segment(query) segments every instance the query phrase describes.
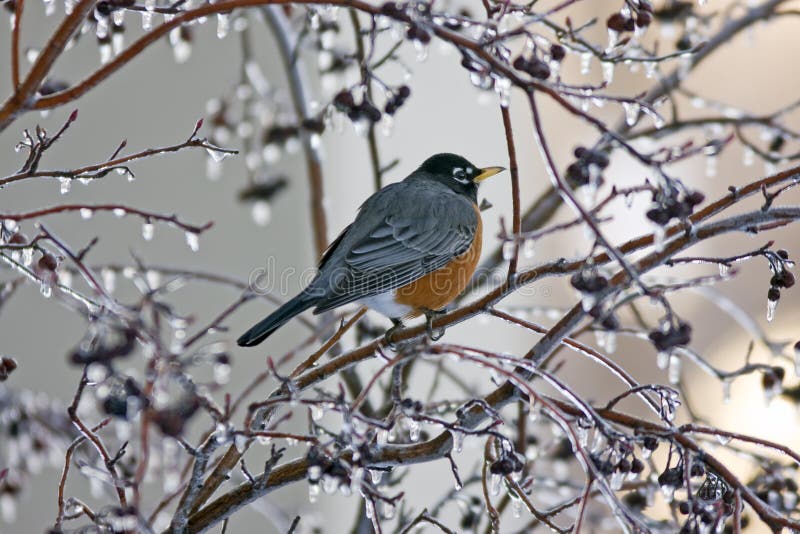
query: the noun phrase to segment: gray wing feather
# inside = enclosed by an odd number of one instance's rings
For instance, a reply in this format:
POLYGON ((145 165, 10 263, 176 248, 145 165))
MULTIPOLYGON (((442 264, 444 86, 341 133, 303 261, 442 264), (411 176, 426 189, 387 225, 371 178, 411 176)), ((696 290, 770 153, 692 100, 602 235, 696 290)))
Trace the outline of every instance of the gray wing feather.
POLYGON ((417 184, 409 189, 407 181, 385 189, 369 199, 362 207, 356 220, 350 228, 357 229, 344 237, 321 270, 318 282, 326 284, 325 295, 318 303, 314 313, 319 313, 360 299, 404 286, 444 266, 454 257, 466 251, 472 243, 477 225, 477 215, 469 200, 437 184, 417 184))

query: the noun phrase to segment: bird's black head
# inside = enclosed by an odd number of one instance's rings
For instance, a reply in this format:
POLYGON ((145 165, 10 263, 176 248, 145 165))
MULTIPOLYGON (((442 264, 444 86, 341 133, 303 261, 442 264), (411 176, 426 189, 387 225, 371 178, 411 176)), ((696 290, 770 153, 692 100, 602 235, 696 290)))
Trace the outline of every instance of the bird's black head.
POLYGON ((463 157, 449 153, 441 153, 430 157, 417 169, 416 173, 424 173, 426 178, 435 180, 445 185, 454 191, 464 195, 476 202, 477 196, 478 184, 485 179, 505 169, 501 167, 493 167, 481 168, 473 164, 463 157))

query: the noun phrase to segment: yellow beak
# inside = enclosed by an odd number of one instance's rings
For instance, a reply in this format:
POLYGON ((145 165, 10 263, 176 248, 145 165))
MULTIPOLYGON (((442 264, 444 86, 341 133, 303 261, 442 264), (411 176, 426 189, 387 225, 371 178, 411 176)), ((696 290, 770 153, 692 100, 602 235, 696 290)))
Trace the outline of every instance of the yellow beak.
POLYGON ((493 166, 480 169, 480 173, 472 180, 476 183, 479 183, 488 178, 501 172, 505 170, 505 168, 500 166, 493 166))

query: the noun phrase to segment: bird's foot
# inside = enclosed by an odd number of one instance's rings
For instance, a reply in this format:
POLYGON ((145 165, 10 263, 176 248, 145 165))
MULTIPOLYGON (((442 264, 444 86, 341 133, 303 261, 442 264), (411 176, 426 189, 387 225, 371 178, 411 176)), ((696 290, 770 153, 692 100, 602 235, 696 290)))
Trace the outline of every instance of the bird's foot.
POLYGON ((393 335, 398 331, 404 328, 402 321, 397 319, 391 319, 394 325, 386 331, 384 335, 384 342, 387 348, 393 351, 396 351, 397 345, 392 339, 393 335))
POLYGON ((436 310, 424 309, 423 312, 426 318, 426 329, 428 337, 431 341, 438 341, 445 333, 446 330, 444 326, 436 331, 433 327, 433 322, 436 318, 446 314, 446 311, 442 310, 436 310))

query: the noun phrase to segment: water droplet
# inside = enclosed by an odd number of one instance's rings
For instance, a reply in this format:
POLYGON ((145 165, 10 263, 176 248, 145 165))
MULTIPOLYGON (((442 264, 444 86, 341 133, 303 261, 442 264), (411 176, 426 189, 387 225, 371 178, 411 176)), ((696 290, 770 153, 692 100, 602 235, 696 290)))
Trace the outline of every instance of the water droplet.
POLYGON ((644 63, 645 70, 645 74, 646 78, 651 79, 655 76, 658 63, 654 61, 649 61, 644 63))
POLYGON ((149 241, 153 239, 154 231, 154 226, 151 222, 147 222, 142 225, 142 236, 144 240, 149 241))
POLYGON ((79 212, 82 219, 86 220, 90 219, 93 215, 93 210, 89 208, 81 208, 79 212))
POLYGON ((392 503, 388 501, 383 501, 383 515, 384 519, 389 520, 394 519, 396 512, 396 506, 392 503))
POLYGON ((112 212, 114 216, 120 218, 126 215, 126 210, 122 208, 113 208, 112 212))
POLYGON ((316 422, 320 421, 323 417, 325 413, 325 410, 323 406, 318 404, 312 404, 310 407, 310 412, 312 420, 316 422))
MULTIPOLYGON (((114 11, 112 15, 113 21, 115 25, 119 26, 123 25, 124 21, 125 10, 123 9, 119 9, 114 11)), ((69 1, 72 2, 72 0, 69 1)))
POLYGON ((669 364, 670 353, 665 351, 659 351, 657 355, 657 367, 662 370, 667 368, 669 364))
POLYGON ((70 192, 70 189, 72 184, 72 180, 68 177, 59 177, 60 187, 60 194, 64 195, 70 192))
POLYGON ((186 243, 193 252, 197 252, 199 249, 199 237, 197 233, 189 231, 188 230, 185 234, 186 243))
POLYGON ((253 203, 251 210, 252 217, 255 223, 260 226, 266 226, 271 220, 271 205, 266 201, 260 200, 253 203))

